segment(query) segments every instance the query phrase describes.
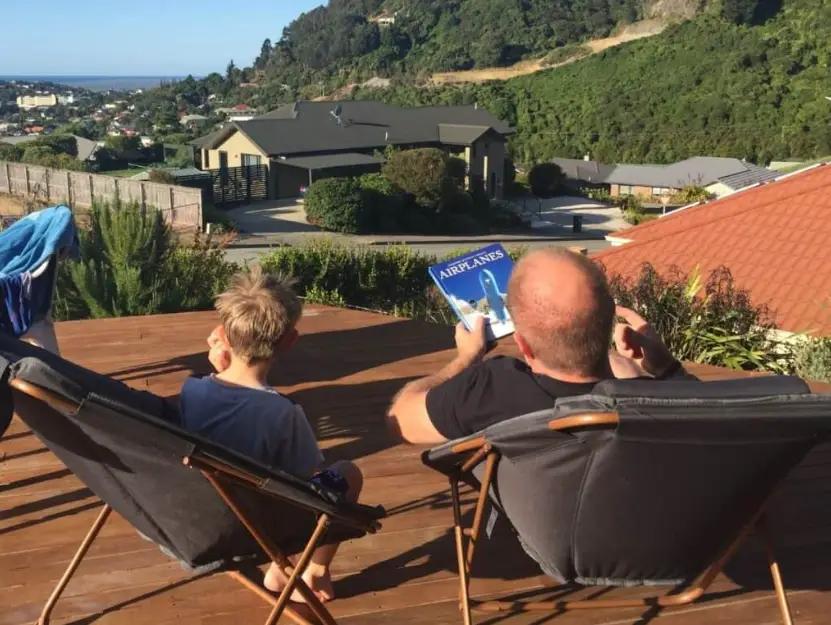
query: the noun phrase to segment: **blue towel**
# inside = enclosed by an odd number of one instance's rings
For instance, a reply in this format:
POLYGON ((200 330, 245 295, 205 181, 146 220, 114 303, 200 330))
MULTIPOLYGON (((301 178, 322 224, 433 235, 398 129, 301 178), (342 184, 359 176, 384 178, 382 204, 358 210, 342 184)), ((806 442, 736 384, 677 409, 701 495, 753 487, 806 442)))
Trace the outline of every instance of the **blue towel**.
POLYGON ((0 278, 17 275, 37 269, 52 255, 61 251, 74 258, 78 256, 79 243, 71 211, 65 206, 55 206, 32 213, 22 218, 0 233, 0 278))
POLYGON ((35 278, 30 274, 55 254, 60 253, 77 258, 79 249, 77 234, 71 212, 66 206, 56 206, 32 213, 21 219, 0 234, 0 331, 16 336, 24 335, 34 323, 45 317, 50 308, 56 267, 53 262, 47 271, 35 278))

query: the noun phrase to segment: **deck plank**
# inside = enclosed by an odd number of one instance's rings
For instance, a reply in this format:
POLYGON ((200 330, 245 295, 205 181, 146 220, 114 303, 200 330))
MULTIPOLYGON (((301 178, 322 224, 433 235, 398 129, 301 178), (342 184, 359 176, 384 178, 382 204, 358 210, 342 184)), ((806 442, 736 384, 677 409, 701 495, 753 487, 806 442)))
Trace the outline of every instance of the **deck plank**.
MULTIPOLYGON (((387 432, 383 416, 392 395, 406 381, 438 369, 449 357, 452 342, 449 329, 356 311, 309 307, 300 323, 303 336, 289 359, 279 365, 271 381, 305 407, 328 458, 354 458, 365 473, 364 501, 384 504, 390 513, 380 534, 344 544, 333 567, 338 597, 331 609, 344 625, 395 623, 406 625, 459 623, 448 492, 444 479, 421 466, 421 448, 399 445, 387 432)), ((18 420, 0 444, 0 625, 32 623, 101 505, 18 420)), ((212 624, 260 622, 268 611, 255 595, 221 575, 193 578, 139 536, 122 518, 113 514, 56 608, 52 623, 147 624, 194 622, 212 624)), ((57 324, 63 355, 85 366, 166 397, 175 397, 187 375, 209 372, 204 340, 217 318, 210 312, 57 324)), ((831 504, 831 445, 817 447, 793 473, 773 507, 773 524, 781 530, 778 546, 797 622, 801 625, 825 624, 831 605, 831 504)), ((714 599, 655 617, 668 625, 779 623, 779 618, 759 547, 750 543, 713 587, 714 599)), ((550 584, 519 548, 510 531, 502 525, 484 548, 496 555, 479 564, 473 594, 482 597, 504 592, 541 593, 550 584)), ((643 623, 640 611, 591 611, 560 614, 555 620, 563 625, 643 623)), ((535 624, 549 621, 540 615, 479 615, 477 623, 535 624)), ((695 367, 695 372, 708 380, 729 377, 735 373, 712 367, 695 367)), ((497 353, 513 353, 508 342, 497 353)), ((636 595, 637 589, 614 590, 636 595)))

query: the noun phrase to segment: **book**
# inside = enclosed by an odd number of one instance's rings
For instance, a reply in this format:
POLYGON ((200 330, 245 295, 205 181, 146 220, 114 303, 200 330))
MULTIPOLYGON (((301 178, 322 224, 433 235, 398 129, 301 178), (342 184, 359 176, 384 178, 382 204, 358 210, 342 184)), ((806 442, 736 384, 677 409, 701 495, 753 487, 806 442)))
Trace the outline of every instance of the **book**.
POLYGON ((486 316, 488 323, 488 340, 494 340, 505 336, 514 332, 514 325, 506 305, 506 297, 508 281, 513 268, 513 262, 504 248, 499 244, 494 244, 435 265, 429 268, 430 275, 461 321, 470 330, 477 316, 486 316))

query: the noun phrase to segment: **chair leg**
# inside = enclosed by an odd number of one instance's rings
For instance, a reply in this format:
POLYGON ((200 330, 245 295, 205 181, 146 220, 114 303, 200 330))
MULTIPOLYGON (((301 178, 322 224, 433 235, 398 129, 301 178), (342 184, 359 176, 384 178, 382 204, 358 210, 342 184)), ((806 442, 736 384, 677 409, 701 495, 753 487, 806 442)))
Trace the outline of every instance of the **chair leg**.
POLYGON ((793 620, 778 562, 775 555, 769 530, 766 517, 763 515, 759 520, 757 524, 758 532, 764 543, 771 576, 774 586, 778 603, 782 617, 783 625, 793 625, 793 620))
POLYGON ((451 477, 450 484, 454 518, 454 534, 459 575, 460 591, 460 607, 462 612, 464 625, 472 625, 471 609, 469 595, 469 580, 467 563, 464 545, 464 532, 462 526, 458 482, 451 477))
POLYGON ((111 507, 107 504, 105 504, 69 564, 63 575, 51 594, 44 607, 38 620, 38 625, 48 625, 50 621, 50 615, 55 605, 87 552, 105 523, 111 511, 111 507))
POLYGON ((318 543, 327 529, 329 524, 329 519, 327 515, 323 514, 318 521, 317 525, 301 556, 293 569, 285 587, 279 596, 270 614, 264 625, 275 625, 286 606, 295 588, 299 585, 306 585, 300 577, 310 562, 318 543))
MULTIPOLYGON (((255 582, 250 579, 242 572, 235 570, 230 570, 225 573, 253 592, 272 606, 276 603, 276 598, 266 589, 262 585, 255 582)), ((299 625, 319 625, 299 614, 292 606, 286 606, 284 613, 287 615, 299 625)))

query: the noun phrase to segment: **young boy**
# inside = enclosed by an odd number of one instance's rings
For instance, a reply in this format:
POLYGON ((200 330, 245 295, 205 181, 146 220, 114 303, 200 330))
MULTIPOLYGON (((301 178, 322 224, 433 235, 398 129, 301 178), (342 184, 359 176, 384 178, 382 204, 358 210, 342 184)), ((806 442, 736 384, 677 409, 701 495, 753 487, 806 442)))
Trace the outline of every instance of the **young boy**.
MULTIPOLYGON (((302 408, 267 386, 267 376, 277 358, 289 350, 298 338, 296 325, 301 315, 302 304, 287 281, 263 273, 258 267, 235 276, 229 289, 217 298, 216 307, 222 323, 208 337, 209 359, 218 373, 202 378, 189 378, 183 386, 180 399, 183 423, 186 428, 248 456, 264 464, 319 483, 342 494, 346 500, 356 502, 362 485, 362 476, 355 464, 340 461, 321 471, 323 457, 302 408)), ((327 545, 318 548, 302 577, 322 602, 334 597, 329 567, 339 545, 327 545)), ((273 562, 265 576, 265 586, 276 593, 283 589, 287 579, 280 567, 273 562)), ((295 591, 291 600, 302 601, 302 597, 295 591)))

